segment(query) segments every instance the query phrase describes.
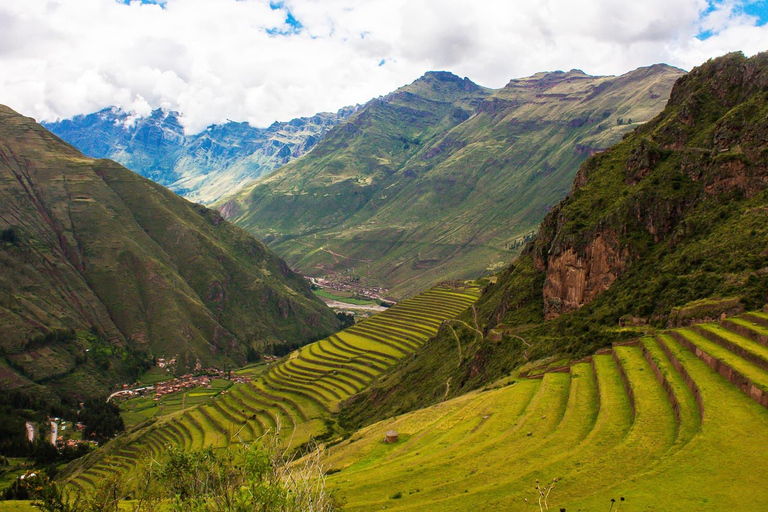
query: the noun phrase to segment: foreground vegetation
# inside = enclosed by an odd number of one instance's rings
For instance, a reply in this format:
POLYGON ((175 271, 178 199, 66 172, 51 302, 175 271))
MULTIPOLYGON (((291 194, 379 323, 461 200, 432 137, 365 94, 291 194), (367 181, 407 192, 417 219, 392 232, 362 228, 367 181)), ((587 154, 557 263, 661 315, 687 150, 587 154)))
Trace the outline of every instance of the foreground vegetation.
POLYGON ((151 457, 144 460, 131 480, 116 473, 103 478, 90 492, 72 491, 40 474, 29 473, 16 484, 27 492, 34 508, 49 512, 104 512, 122 509, 145 512, 160 510, 191 512, 241 512, 252 511, 273 512, 329 512, 338 509, 338 502, 325 490, 325 478, 319 450, 314 450, 297 461, 287 454, 277 435, 273 432, 248 445, 241 445, 226 451, 217 451, 211 448, 189 451, 176 447, 170 448, 161 463, 151 457))

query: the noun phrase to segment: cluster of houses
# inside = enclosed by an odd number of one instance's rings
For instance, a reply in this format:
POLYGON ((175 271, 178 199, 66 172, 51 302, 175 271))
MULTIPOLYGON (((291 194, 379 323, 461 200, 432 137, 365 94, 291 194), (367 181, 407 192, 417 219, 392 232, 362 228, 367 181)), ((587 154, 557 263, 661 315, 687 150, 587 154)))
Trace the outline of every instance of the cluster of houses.
POLYGON ((249 382, 250 378, 213 368, 205 370, 205 374, 196 375, 188 374, 171 380, 160 382, 154 385, 128 389, 130 387, 125 383, 124 389, 111 394, 108 401, 114 398, 130 398, 147 395, 151 393, 154 395, 153 400, 158 401, 165 395, 189 389, 200 387, 210 388, 212 379, 217 378, 231 381, 234 383, 242 383, 249 382))
POLYGON ((376 286, 368 287, 363 285, 358 281, 339 274, 336 274, 323 277, 314 278, 316 277, 304 276, 313 284, 321 288, 326 288, 331 290, 351 292, 359 296, 374 300, 378 299, 390 302, 394 301, 384 297, 388 294, 389 290, 385 288, 376 286))

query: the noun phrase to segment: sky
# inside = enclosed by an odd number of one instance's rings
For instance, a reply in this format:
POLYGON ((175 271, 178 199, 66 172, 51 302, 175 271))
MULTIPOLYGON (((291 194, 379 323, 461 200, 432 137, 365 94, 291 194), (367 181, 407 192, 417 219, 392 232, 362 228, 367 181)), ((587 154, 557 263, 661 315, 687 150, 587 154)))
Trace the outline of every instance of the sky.
POLYGON ((430 70, 447 70, 487 87, 502 88, 509 80, 543 71, 580 69, 590 74, 622 74, 638 67, 662 62, 688 70, 710 58, 732 51, 742 51, 748 56, 768 49, 768 0, 483 0, 193 0, 0 0, 0 103, 38 120, 52 121, 115 106, 142 116, 159 107, 182 112, 186 133, 197 133, 211 124, 234 120, 261 126, 368 101, 409 83, 430 70))

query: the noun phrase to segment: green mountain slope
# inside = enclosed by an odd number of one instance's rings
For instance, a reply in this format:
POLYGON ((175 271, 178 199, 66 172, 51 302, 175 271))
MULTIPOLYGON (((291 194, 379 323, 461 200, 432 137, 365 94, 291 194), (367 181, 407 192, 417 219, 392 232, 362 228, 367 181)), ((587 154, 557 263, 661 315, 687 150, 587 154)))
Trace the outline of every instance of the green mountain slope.
POLYGON ((247 348, 272 343, 312 341, 338 328, 335 315, 311 294, 308 283, 262 244, 222 219, 217 212, 192 203, 110 161, 89 159, 34 122, 0 106, 0 262, 0 324, 2 356, 0 384, 6 389, 38 383, 59 386, 82 395, 104 393, 104 385, 126 377, 124 370, 142 355, 177 356, 188 366, 244 362, 247 348))
POLYGON ((635 124, 647 121, 662 109, 674 80, 683 72, 660 64, 618 77, 590 77, 579 71, 544 73, 517 80, 494 92, 446 72, 431 73, 385 97, 372 100, 346 122, 331 130, 312 152, 248 187, 226 202, 217 204, 224 216, 263 239, 292 265, 303 273, 316 276, 341 272, 392 288, 392 295, 403 297, 444 279, 478 276, 489 268, 500 268, 512 260, 549 209, 565 195, 580 163, 591 153, 610 146, 635 124))
POLYGON ((748 59, 740 54, 731 54, 708 62, 677 81, 664 112, 608 150, 589 159, 581 167, 570 195, 546 216, 537 235, 513 264, 491 281, 474 308, 460 323, 443 328, 435 341, 424 346, 418 358, 403 365, 345 410, 346 423, 355 425, 400 412, 481 386, 536 358, 569 359, 586 355, 613 342, 633 338, 654 327, 685 325, 695 319, 708 318, 763 307, 768 301, 768 113, 768 53, 748 59), (457 341, 461 347, 461 362, 455 363, 457 341))

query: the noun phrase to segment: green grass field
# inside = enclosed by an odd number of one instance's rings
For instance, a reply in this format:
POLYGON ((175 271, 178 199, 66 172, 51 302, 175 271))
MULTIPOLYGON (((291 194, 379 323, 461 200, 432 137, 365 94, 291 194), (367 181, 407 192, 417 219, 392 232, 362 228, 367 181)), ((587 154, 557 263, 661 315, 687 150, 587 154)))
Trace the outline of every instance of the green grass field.
MULTIPOLYGON (((495 385, 366 427, 328 448, 328 485, 346 503, 345 510, 540 510, 535 484, 554 485, 546 504, 553 510, 609 510, 612 499, 624 499, 621 510, 732 510, 748 499, 752 511, 768 507, 768 492, 757 469, 768 465, 768 454, 754 443, 768 434, 768 411, 753 390, 768 389, 768 375, 756 358, 768 361, 758 316, 747 314, 727 322, 675 329, 605 350, 560 370, 566 360, 531 363, 533 378, 509 376, 495 385), (399 442, 390 445, 382 441, 388 429, 399 432, 399 442), (733 324, 750 328, 738 334, 729 329, 733 324), (751 386, 741 386, 741 378, 748 378, 751 386)), ((112 471, 130 471, 143 452, 160 458, 169 445, 225 447, 251 441, 276 428, 296 445, 324 432, 325 422, 342 401, 366 386, 382 372, 410 353, 427 338, 421 330, 435 329, 438 317, 471 304, 472 296, 431 290, 353 328, 298 350, 281 362, 267 365, 252 383, 233 386, 199 406, 168 414, 166 418, 115 443, 113 450, 71 472, 73 485, 86 489, 112 471), (413 329, 404 328, 409 317, 413 329)))
POLYGON ((376 300, 366 299, 361 299, 353 297, 350 293, 340 292, 333 292, 323 289, 316 289, 312 291, 318 297, 354 305, 377 305, 376 300))
MULTIPOLYGON (((548 500, 550 510, 608 510, 614 498, 623 510, 736 510, 748 503, 747 510, 761 510, 768 506, 768 490, 761 482, 761 469, 768 461, 768 452, 754 443, 768 434, 768 410, 754 398, 712 369, 709 355, 718 355, 762 387, 768 384, 768 374, 750 362, 699 335, 695 329, 685 328, 643 339, 633 345, 619 346, 571 366, 569 373, 556 372, 489 388, 366 427, 330 449, 328 485, 346 501, 345 510, 539 510, 536 482, 548 485, 557 480, 548 500), (398 444, 383 443, 384 432, 393 429, 401 434, 398 444), (682 345, 677 339, 691 340, 692 346, 682 345)), ((707 325, 702 327, 734 342, 736 335, 723 326, 707 325)), ((736 341, 762 355, 756 341, 742 338, 736 341)), ((750 315, 744 315, 739 323, 749 322, 750 315)))

